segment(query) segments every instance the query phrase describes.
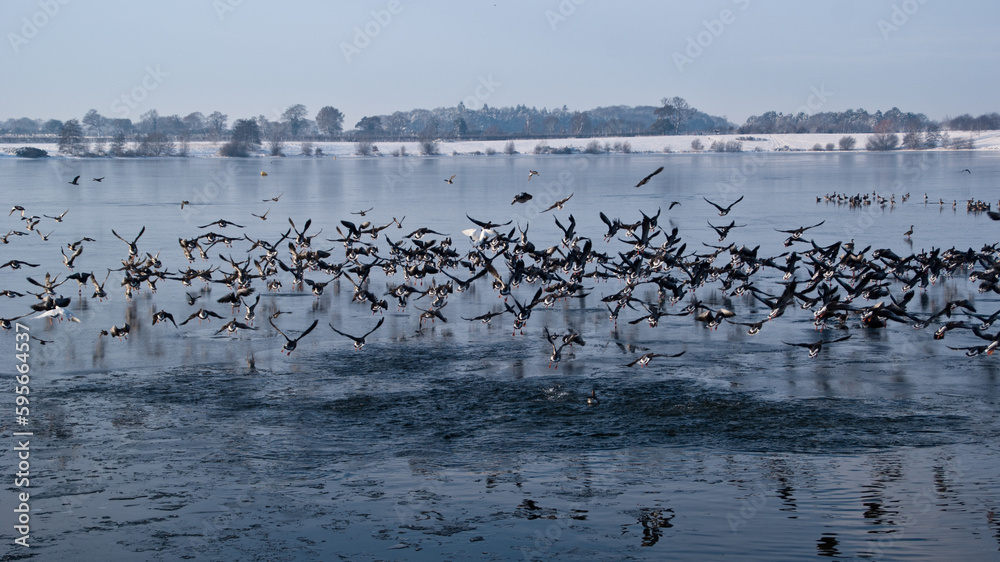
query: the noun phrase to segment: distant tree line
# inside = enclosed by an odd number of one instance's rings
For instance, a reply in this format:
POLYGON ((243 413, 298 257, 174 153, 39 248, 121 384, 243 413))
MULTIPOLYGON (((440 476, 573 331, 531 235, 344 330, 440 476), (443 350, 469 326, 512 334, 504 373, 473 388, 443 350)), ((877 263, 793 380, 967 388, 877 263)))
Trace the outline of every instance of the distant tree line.
POLYGON ((186 155, 191 141, 211 141, 223 143, 219 154, 231 156, 248 155, 264 148, 273 156, 282 156, 286 142, 302 142, 302 153, 316 153, 311 142, 323 140, 345 140, 363 144, 379 141, 418 141, 422 143, 466 139, 488 140, 525 138, 608 137, 715 133, 766 134, 819 133, 851 134, 868 133, 877 137, 869 150, 950 146, 945 130, 1000 130, 1000 113, 990 113, 974 117, 967 114, 935 122, 921 113, 903 112, 897 108, 871 113, 863 109, 829 112, 785 114, 773 111, 749 117, 743 125, 737 126, 723 117, 713 116, 696 109, 681 97, 663 98, 658 106, 611 106, 573 112, 566 107, 550 110, 524 106, 468 108, 462 103, 450 108, 422 109, 362 117, 351 130, 344 131, 344 113, 331 106, 322 107, 311 119, 305 106, 297 103, 271 118, 265 115, 236 119, 230 127, 228 115, 219 112, 161 116, 155 108, 144 113, 136 120, 105 117, 93 108, 81 118, 67 121, 20 118, 0 121, 0 136, 22 140, 58 139, 61 152, 74 155, 151 156, 186 155), (892 140, 897 132, 905 133, 903 139, 892 140))
POLYGON ((878 111, 871 113, 863 109, 830 112, 786 114, 773 111, 749 117, 745 123, 738 128, 738 132, 742 134, 863 133, 878 133, 886 131, 935 134, 943 130, 966 131, 1000 130, 1000 114, 992 113, 974 117, 968 114, 935 122, 922 113, 903 112, 894 107, 886 112, 878 111))

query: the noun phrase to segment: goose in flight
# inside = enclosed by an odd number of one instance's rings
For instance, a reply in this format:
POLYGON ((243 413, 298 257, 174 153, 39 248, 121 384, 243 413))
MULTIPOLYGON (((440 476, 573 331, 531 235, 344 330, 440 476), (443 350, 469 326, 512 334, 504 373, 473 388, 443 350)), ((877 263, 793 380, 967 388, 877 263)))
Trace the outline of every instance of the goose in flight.
POLYGON ((59 321, 66 320, 77 323, 81 323, 80 319, 74 316, 71 312, 60 306, 55 306, 53 309, 47 310, 32 317, 33 319, 44 318, 48 318, 50 325, 53 321, 53 318, 58 318, 59 321))
POLYGON ((851 335, 846 335, 846 336, 829 341, 819 340, 815 342, 797 343, 781 342, 787 345, 793 346, 804 347, 808 349, 810 358, 815 358, 822 350, 824 344, 841 342, 850 339, 851 335))
POLYGON ((661 166, 653 172, 646 176, 635 185, 636 188, 640 187, 644 185, 652 178, 663 171, 665 167, 661 166))
POLYGON ((632 367, 637 365, 641 367, 646 367, 653 358, 660 357, 665 357, 672 358, 684 355, 685 351, 675 354, 668 354, 648 353, 644 354, 635 360, 624 366, 628 367, 632 367))
POLYGON ((110 330, 110 335, 113 337, 117 337, 121 342, 123 339, 127 340, 127 336, 130 331, 130 327, 129 323, 125 322, 121 328, 120 328, 115 325, 112 326, 110 330))
POLYGON ((78 175, 72 180, 67 183, 74 185, 79 185, 79 180, 81 176, 79 175, 78 175))
POLYGON ((532 195, 526 192, 522 192, 515 195, 511 203, 511 205, 518 203, 525 203, 532 199, 532 195))
POLYGON ((153 313, 152 320, 152 324, 155 325, 160 322, 164 322, 168 320, 177 328, 177 325, 172 314, 163 310, 159 310, 153 313))
POLYGON ((334 328, 332 324, 329 324, 332 330, 340 335, 341 335, 350 339, 354 342, 354 349, 359 350, 363 348, 366 343, 366 338, 381 327, 386 317, 381 317, 376 325, 376 326, 363 335, 358 337, 342 332, 334 328))
POLYGON ((139 233, 132 242, 130 242, 118 235, 112 228, 112 232, 115 237, 124 242, 129 246, 129 252, 130 256, 134 256, 138 255, 138 250, 136 244, 138 240, 143 234, 145 230, 145 226, 143 226, 139 233))
POLYGON ((563 199, 557 201, 545 210, 541 211, 542 213, 550 211, 554 209, 563 209, 564 204, 574 195, 570 193, 570 195, 563 199))
POLYGON ((313 323, 296 338, 291 338, 274 325, 273 321, 269 318, 269 322, 276 331, 287 340, 282 349, 290 356, 290 353, 296 349, 298 342, 312 331, 318 323, 318 319, 313 321, 313 323))
POLYGON ((55 216, 43 215, 44 217, 52 219, 57 222, 62 222, 65 215, 68 213, 69 209, 67 209, 67 210, 60 214, 55 216))
POLYGON ((719 212, 719 216, 726 216, 734 206, 738 203, 743 200, 744 196, 741 197, 728 206, 727 207, 723 207, 711 201, 704 197, 702 198, 708 203, 717 208, 719 212))

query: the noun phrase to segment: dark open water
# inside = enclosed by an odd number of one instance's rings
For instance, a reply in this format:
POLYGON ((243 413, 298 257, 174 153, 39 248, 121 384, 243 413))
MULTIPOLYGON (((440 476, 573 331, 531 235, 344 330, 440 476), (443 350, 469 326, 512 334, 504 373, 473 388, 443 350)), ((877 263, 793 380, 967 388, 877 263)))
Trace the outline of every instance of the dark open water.
MULTIPOLYGON (((730 323, 710 331, 687 316, 663 318, 657 328, 626 323, 642 314, 625 309, 615 330, 600 299, 621 289, 617 282, 586 281, 591 296, 535 309, 522 336, 512 336, 510 314, 488 325, 461 320, 503 307, 487 279, 449 297, 442 321, 417 329, 427 297, 398 312, 391 298, 385 324, 358 353, 326 324, 360 335, 376 324, 367 306, 351 302, 351 283, 331 284, 320 298, 293 289, 287 273, 281 293, 262 293, 256 332, 214 335, 223 321, 180 327, 150 325, 152 311, 165 308, 180 321, 192 312, 180 283, 165 281, 126 300, 115 271, 106 284, 111 299, 100 303, 71 281, 60 288, 81 324, 21 320, 49 344, 31 346, 31 550, 12 545, 16 469, 13 383, 8 383, 0 426, 9 445, 1 455, 6 484, 0 504, 6 559, 352 559, 719 559, 795 560, 817 556, 847 559, 999 559, 1000 485, 997 358, 966 356, 945 346, 977 345, 970 332, 951 332, 943 342, 905 324, 872 331, 849 320, 846 342, 830 345, 815 359, 783 343, 817 340, 810 312, 793 308, 752 337, 730 323), (566 348, 558 369, 550 369, 543 329, 580 331, 587 346, 566 348), (321 323, 289 357, 264 318, 275 309, 290 311, 275 323, 294 334, 317 318, 321 323), (638 357, 618 344, 685 356, 654 359, 647 368, 623 366, 638 357), (133 333, 123 343, 97 333, 130 318, 133 333), (593 389, 601 405, 587 406, 593 389)), ((537 247, 556 245, 562 235, 551 217, 576 217, 577 230, 613 257, 627 245, 604 241, 599 212, 631 223, 662 208, 661 226, 676 225, 691 253, 719 241, 708 225, 740 224, 725 241, 760 247, 760 255, 778 255, 786 235, 773 231, 827 222, 804 235, 822 245, 849 240, 905 255, 934 247, 968 249, 1000 241, 1000 224, 965 211, 964 199, 996 200, 1000 158, 993 154, 936 152, 911 154, 798 154, 468 157, 227 161, 210 159, 49 161, 0 160, 0 189, 6 202, 40 216, 68 211, 62 224, 43 218, 38 228, 51 239, 12 236, 1 258, 39 262, 41 268, 0 269, 0 289, 38 291, 24 279, 67 274, 59 248, 90 235, 75 270, 103 273, 128 255, 110 229, 131 239, 145 226, 138 249, 157 254, 171 272, 188 267, 176 239, 203 233, 198 227, 222 218, 247 226, 214 231, 277 240, 291 217, 300 228, 311 217, 315 248, 334 249, 333 262, 345 257, 335 229, 341 219, 382 224, 404 216, 402 230, 391 226, 376 242, 382 248, 422 225, 451 235, 459 253, 469 250, 466 213, 477 219, 526 224, 537 247), (815 200, 818 195, 871 192, 896 195, 896 205, 862 211, 815 200), (724 204, 746 197, 722 218, 702 197, 724 204), (530 205, 510 206, 512 195, 525 189, 536 196, 530 205), (666 170, 639 190, 631 186, 661 164, 666 170), (564 209, 540 215, 539 210, 572 193, 564 209), (349 213, 375 206, 365 219, 349 213), (83 173, 81 188, 65 182, 83 173)), ((1000 308, 996 295, 982 295, 962 276, 919 290, 909 310, 928 315, 953 298, 968 298, 987 315, 1000 308)), ((759 320, 769 309, 748 297, 725 297, 712 281, 696 293, 703 302, 736 310, 739 321, 759 320)), ((14 332, 3 332, 0 371, 11 382, 16 362, 14 332)), ((243 259, 250 244, 243 241, 191 266, 231 268, 217 254, 243 259)), ((22 315, 35 298, 0 299, 0 317, 22 315)), ((213 302, 227 291, 218 285, 197 303, 229 317, 229 306, 213 302)), ((780 274, 762 269, 756 285, 780 293, 780 274)), ((513 296, 529 300, 538 285, 521 284, 513 296)), ((384 293, 386 277, 376 272, 369 290, 384 293)), ((0 229, 24 229, 15 212, 0 229)), ((657 294, 646 286, 634 295, 652 302, 657 294)))

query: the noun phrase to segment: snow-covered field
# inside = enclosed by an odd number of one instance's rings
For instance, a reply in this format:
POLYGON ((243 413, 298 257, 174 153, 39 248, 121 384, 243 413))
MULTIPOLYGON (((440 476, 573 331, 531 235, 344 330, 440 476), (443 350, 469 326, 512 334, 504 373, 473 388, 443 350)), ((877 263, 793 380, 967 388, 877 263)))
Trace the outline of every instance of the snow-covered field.
MULTIPOLYGON (((513 140, 517 153, 533 153, 537 144, 544 143, 556 150, 569 147, 582 152, 591 141, 596 140, 602 147, 628 143, 632 153, 693 152, 692 143, 697 138, 703 146, 702 152, 710 152, 711 145, 717 141, 726 142, 751 137, 755 140, 742 140, 742 151, 809 151, 817 144, 824 147, 831 142, 837 148, 840 137, 853 136, 857 141, 854 150, 864 150, 868 134, 800 134, 734 135, 698 135, 533 139, 513 140)), ((491 149, 499 155, 503 154, 509 141, 505 140, 485 141, 439 141, 438 148, 441 155, 466 155, 485 154, 491 149)), ((952 131, 947 133, 952 140, 972 139, 974 150, 1000 150, 1000 131, 986 131, 970 132, 952 131)), ((312 142, 312 147, 322 149, 323 157, 356 157, 355 142, 312 142)), ((420 155, 421 148, 418 142, 389 142, 374 142, 378 155, 389 156, 403 148, 408 156, 420 155)), ((192 142, 189 148, 189 157, 217 157, 220 142, 192 142)), ((12 156, 13 149, 22 146, 33 146, 47 151, 52 156, 59 155, 56 143, 0 144, 0 156, 12 156)), ((301 142, 285 142, 282 153, 288 157, 302 156, 301 142)), ((256 153, 262 157, 270 157, 265 146, 256 153)))

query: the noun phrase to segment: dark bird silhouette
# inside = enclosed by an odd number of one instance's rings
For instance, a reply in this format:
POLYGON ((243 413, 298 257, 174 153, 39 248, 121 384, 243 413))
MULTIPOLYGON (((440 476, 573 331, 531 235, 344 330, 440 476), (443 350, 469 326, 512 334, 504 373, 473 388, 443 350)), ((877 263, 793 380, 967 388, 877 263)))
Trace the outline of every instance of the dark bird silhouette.
POLYGON ((230 334, 235 334, 239 329, 252 330, 258 329, 245 324, 240 322, 234 319, 232 319, 221 327, 220 329, 216 331, 216 334, 222 333, 224 330, 230 334))
POLYGON ((202 226, 198 226, 198 228, 202 229, 217 225, 220 228, 224 228, 228 226, 234 226, 238 228, 244 228, 244 226, 228 221, 224 219, 221 219, 216 221, 202 226))
POLYGON ((99 178, 92 178, 92 181, 97 182, 102 182, 105 178, 106 177, 101 177, 99 178))
POLYGON ((648 353, 644 354, 635 360, 624 366, 628 367, 632 367, 637 365, 641 367, 646 367, 653 358, 660 357, 665 357, 672 358, 684 355, 685 351, 675 354, 668 354, 648 353))
POLYGON ((501 226, 506 226, 512 223, 512 220, 505 223, 495 223, 491 221, 480 221, 472 218, 466 215, 468 219, 477 225, 484 229, 492 229, 501 226))
POLYGON ((318 320, 314 320, 311 325, 294 339, 289 337, 276 326, 270 318, 269 322, 276 331, 287 340, 282 349, 290 356, 290 353, 296 349, 298 342, 312 331, 318 323, 318 320))
POLYGON ((447 182, 445 183, 453 184, 453 180, 456 176, 457 175, 453 175, 443 181, 447 182))
POLYGON ((200 309, 193 313, 184 321, 179 325, 185 325, 195 318, 199 319, 199 325, 201 322, 201 320, 206 320, 210 322, 211 317, 222 319, 222 316, 209 310, 204 309, 200 309))
POLYGON ((283 193, 284 192, 280 193, 276 196, 272 197, 271 198, 262 200, 264 202, 270 201, 274 202, 278 202, 280 198, 283 194, 283 193))
POLYGON ((129 246, 129 250, 130 256, 134 256, 138 255, 137 241, 143 234, 145 230, 145 226, 143 226, 139 233, 132 242, 130 242, 119 235, 112 228, 112 232, 115 237, 124 242, 129 246))
POLYGON ((819 354, 825 344, 835 343, 845 341, 851 338, 850 334, 846 336, 828 341, 820 340, 815 342, 797 343, 781 342, 787 345, 809 348, 809 357, 814 358, 819 354))
POLYGON ((350 339, 354 342, 354 350, 360 350, 366 343, 366 338, 378 329, 384 323, 385 317, 381 317, 376 325, 376 326, 360 337, 354 336, 340 331, 334 328, 332 324, 329 324, 333 331, 341 335, 350 339))
POLYGON ((37 267, 41 264, 34 264, 27 262, 19 260, 11 260, 1 265, 0 264, 0 269, 7 267, 9 267, 12 269, 19 269, 23 266, 32 267, 37 267))
POLYGON ((636 188, 640 187, 644 185, 652 178, 663 171, 665 167, 661 166, 656 170, 639 181, 635 186, 636 188))
POLYGON ((123 339, 127 340, 127 336, 130 331, 130 326, 127 322, 120 328, 115 325, 113 325, 110 330, 110 335, 113 337, 117 337, 121 342, 123 339))
POLYGON ((366 214, 374 209, 374 207, 370 207, 370 208, 366 210, 361 210, 356 212, 352 212, 349 214, 355 214, 363 217, 367 215, 366 214))
POLYGON ((719 216, 724 216, 728 214, 733 207, 738 203, 743 200, 744 196, 742 196, 727 207, 723 207, 703 197, 704 200, 713 206, 717 208, 719 212, 719 216))
POLYGON ((543 335, 552 347, 552 350, 550 355, 548 367, 551 368, 554 363, 557 369, 558 365, 562 358, 561 353, 563 348, 570 344, 566 343, 556 343, 560 336, 550 334, 546 328, 543 328, 543 335))
POLYGON ((794 229, 786 230, 775 229, 776 231, 791 234, 790 239, 799 239, 805 231, 823 225, 825 222, 825 220, 811 226, 807 226, 799 227, 794 229))
POLYGON ((79 185, 79 180, 81 176, 79 175, 72 179, 74 180, 67 182, 70 184, 75 185, 79 185))
POLYGON ((708 223, 711 228, 719 235, 719 242, 723 241, 728 235, 730 231, 734 228, 740 228, 748 225, 736 225, 734 220, 729 225, 721 226, 716 226, 709 222, 708 223))
POLYGON ((152 317, 152 325, 155 325, 160 322, 164 322, 168 320, 177 328, 177 325, 172 314, 169 313, 164 310, 155 311, 152 317))
POLYGON ((532 199, 532 195, 526 192, 522 192, 515 195, 511 203, 512 206, 516 203, 525 203, 532 199))

